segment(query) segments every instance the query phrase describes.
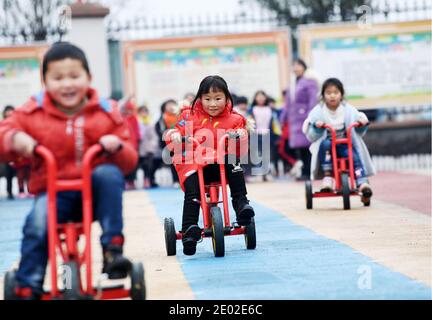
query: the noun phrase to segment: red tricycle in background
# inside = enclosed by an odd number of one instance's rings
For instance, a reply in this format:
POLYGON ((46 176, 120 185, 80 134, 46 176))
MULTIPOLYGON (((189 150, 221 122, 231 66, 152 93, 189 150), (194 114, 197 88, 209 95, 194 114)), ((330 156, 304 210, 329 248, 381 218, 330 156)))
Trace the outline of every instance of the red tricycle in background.
MULTIPOLYGON (((131 281, 130 289, 126 289, 123 284, 109 287, 102 287, 99 283, 96 288, 93 283, 92 273, 91 228, 93 217, 91 176, 91 165, 93 160, 103 152, 103 148, 99 143, 90 147, 83 157, 82 174, 81 179, 57 180, 57 162, 51 151, 39 144, 35 149, 35 154, 43 159, 47 167, 48 220, 48 252, 50 268, 51 291, 42 294, 42 300, 59 299, 71 300, 86 299, 116 299, 130 297, 134 300, 144 300, 146 295, 144 276, 144 269, 142 263, 133 263, 129 276, 131 281), (57 206, 56 199, 57 193, 63 191, 82 191, 83 215, 82 223, 73 223, 57 224, 57 206), (58 252, 60 255, 63 272, 62 281, 64 285, 60 289, 58 285, 58 252), (78 242, 82 234, 85 239, 84 249, 80 250, 78 242), (85 282, 81 277, 81 272, 85 268, 85 282)), ((4 286, 4 300, 11 300, 15 298, 14 291, 16 284, 15 276, 16 270, 6 272, 4 286)))
MULTIPOLYGON (((246 247, 248 249, 256 249, 256 234, 254 218, 251 218, 250 224, 246 226, 240 226, 236 224, 231 224, 229 214, 229 209, 227 189, 227 181, 224 162, 219 160, 219 158, 214 151, 214 155, 203 160, 207 163, 218 163, 220 171, 220 181, 208 183, 204 180, 204 174, 203 172, 205 165, 199 166, 198 170, 198 174, 200 194, 200 204, 202 211, 204 228, 203 226, 201 233, 201 238, 211 237, 212 241, 214 257, 222 257, 225 255, 225 249, 224 236, 244 235, 246 247), (223 203, 223 216, 219 207, 219 203, 223 203), (220 189, 222 194, 222 201, 220 201, 220 189)), ((164 219, 164 224, 166 251, 168 256, 176 255, 176 240, 182 240, 182 232, 176 232, 173 218, 168 217, 164 219)), ((237 135, 228 133, 221 136, 218 142, 218 150, 225 150, 227 140, 231 138, 237 138, 237 135)), ((200 142, 192 137, 182 139, 188 143, 193 143, 193 147, 199 146, 200 142)))
POLYGON ((325 192, 321 191, 313 192, 312 187, 312 183, 310 180, 305 182, 306 194, 306 209, 312 209, 313 205, 313 198, 332 197, 342 196, 343 200, 343 207, 346 211, 350 209, 350 196, 361 196, 361 200, 364 206, 370 206, 370 197, 366 197, 360 194, 356 187, 355 180, 352 139, 352 128, 363 126, 359 122, 355 122, 348 127, 346 137, 337 139, 335 130, 330 124, 326 124, 322 127, 329 131, 331 135, 331 153, 333 165, 333 173, 335 181, 335 186, 334 190, 330 192, 326 191, 325 192), (338 144, 346 144, 348 147, 348 158, 338 157, 336 147, 338 144))

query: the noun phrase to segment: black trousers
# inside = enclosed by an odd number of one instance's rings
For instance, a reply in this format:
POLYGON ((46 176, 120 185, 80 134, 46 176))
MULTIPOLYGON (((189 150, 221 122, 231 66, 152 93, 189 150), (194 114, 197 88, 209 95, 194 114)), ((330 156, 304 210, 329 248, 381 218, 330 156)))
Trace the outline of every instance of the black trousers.
POLYGON ((16 175, 16 171, 13 167, 8 164, 6 164, 5 167, 5 176, 7 183, 7 193, 9 197, 11 197, 13 196, 12 191, 12 185, 13 179, 16 175))
MULTIPOLYGON (((184 185, 185 190, 183 211, 182 228, 183 232, 190 226, 198 223, 200 206, 200 195, 198 174, 197 172, 186 178, 184 185)), ((247 201, 246 195, 247 193, 243 171, 244 170, 234 170, 234 165, 230 164, 225 164, 226 175, 230 190, 234 208, 236 208, 236 201, 247 201)), ((220 172, 218 163, 205 166, 204 171, 204 179, 206 184, 212 182, 220 181, 220 172)))
POLYGON ((295 149, 297 154, 297 158, 302 160, 303 164, 302 171, 302 178, 307 178, 308 180, 310 176, 311 164, 311 154, 309 150, 309 148, 298 148, 296 149, 295 149))

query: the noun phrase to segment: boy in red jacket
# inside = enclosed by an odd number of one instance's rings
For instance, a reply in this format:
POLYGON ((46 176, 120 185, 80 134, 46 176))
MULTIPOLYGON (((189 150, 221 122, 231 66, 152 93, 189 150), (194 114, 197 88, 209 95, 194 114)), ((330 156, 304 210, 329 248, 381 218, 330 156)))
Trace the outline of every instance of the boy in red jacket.
MULTIPOLYGON (((0 123, 0 160, 11 160, 19 156, 30 158, 32 162, 32 168, 29 186, 30 192, 36 194, 33 206, 24 224, 20 264, 16 275, 18 286, 15 291, 17 298, 28 299, 38 299, 43 292, 43 284, 47 260, 47 203, 46 184, 47 172, 42 160, 33 156, 33 150, 38 143, 52 150, 59 166, 58 179, 72 179, 81 177, 81 167, 83 155, 90 146, 100 143, 108 154, 95 160, 92 178, 94 217, 101 223, 102 231, 101 239, 104 260, 103 271, 112 279, 126 277, 131 267, 131 262, 123 256, 123 246, 122 195, 124 184, 123 176, 135 167, 137 160, 137 153, 130 143, 128 129, 119 112, 108 100, 100 99, 95 90, 90 88, 91 76, 87 60, 83 51, 74 45, 65 42, 54 44, 45 55, 42 64, 42 76, 46 91, 16 110, 15 115, 0 123)), ((58 222, 63 223, 71 220, 79 222, 82 217, 82 207, 81 192, 75 191, 58 192, 57 199, 58 222)))
MULTIPOLYGON (((203 145, 207 145, 212 149, 216 149, 218 137, 223 133, 236 132, 240 137, 240 148, 234 151, 237 157, 242 156, 241 151, 247 154, 248 146, 247 142, 246 119, 232 109, 232 98, 225 80, 218 76, 209 76, 203 79, 191 108, 184 109, 174 130, 167 133, 167 137, 175 144, 179 144, 185 136, 203 137, 207 138, 203 145)), ((183 189, 185 193, 183 211, 182 232, 183 252, 187 255, 195 255, 197 242, 201 237, 201 230, 197 224, 199 216, 199 202, 200 196, 197 170, 200 165, 196 158, 191 164, 185 158, 183 162, 174 163, 183 189)), ((248 225, 254 215, 254 210, 249 204, 243 171, 240 167, 232 163, 225 162, 226 173, 231 193, 233 207, 236 213, 238 225, 248 225)), ((205 178, 211 180, 219 180, 219 164, 206 164, 204 171, 205 178)))

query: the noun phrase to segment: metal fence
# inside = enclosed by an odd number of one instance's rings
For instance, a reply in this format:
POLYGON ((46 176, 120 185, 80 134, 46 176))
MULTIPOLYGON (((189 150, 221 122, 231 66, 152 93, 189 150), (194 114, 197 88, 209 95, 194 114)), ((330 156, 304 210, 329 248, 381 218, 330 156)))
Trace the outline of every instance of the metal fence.
MULTIPOLYGON (((152 38, 185 36, 203 34, 238 33, 270 30, 275 28, 289 25, 294 28, 293 35, 296 39, 295 27, 296 23, 305 23, 310 22, 310 13, 307 8, 291 5, 291 20, 289 17, 262 9, 244 10, 234 14, 201 15, 197 16, 160 17, 138 16, 128 19, 117 20, 111 16, 106 17, 106 27, 108 39, 115 40, 151 39, 152 38)), ((370 18, 373 23, 399 21, 419 20, 432 18, 432 0, 365 0, 365 3, 371 3, 365 6, 349 20, 353 21, 360 19, 366 15, 370 18)), ((31 30, 30 26, 22 23, 12 25, 4 19, 0 23, 0 45, 35 43, 35 30, 31 30)), ((54 18, 53 23, 48 24, 45 30, 39 30, 45 35, 46 41, 51 42, 59 40, 65 35, 66 30, 57 24, 59 19, 54 18)), ((330 13, 328 18, 329 22, 339 22, 343 20, 340 10, 336 6, 334 11, 330 13)), ((64 0, 65 4, 71 2, 64 0)))
MULTIPOLYGON (((152 17, 144 16, 118 21, 108 16, 106 22, 108 38, 112 40, 123 40, 146 39, 165 37, 172 37, 207 34, 253 32, 270 30, 275 28, 290 25, 295 27, 295 23, 285 16, 262 9, 245 13, 245 12, 234 15, 222 14, 200 16, 176 17, 152 17)), ((432 19, 432 1, 428 0, 402 1, 386 1, 377 0, 371 1, 371 5, 364 5, 349 21, 355 21, 366 16, 373 23, 432 19)), ((306 23, 311 20, 308 11, 302 7, 292 7, 291 13, 294 21, 302 23, 306 23)), ((336 8, 329 16, 329 22, 339 22, 343 21, 340 11, 336 8)))

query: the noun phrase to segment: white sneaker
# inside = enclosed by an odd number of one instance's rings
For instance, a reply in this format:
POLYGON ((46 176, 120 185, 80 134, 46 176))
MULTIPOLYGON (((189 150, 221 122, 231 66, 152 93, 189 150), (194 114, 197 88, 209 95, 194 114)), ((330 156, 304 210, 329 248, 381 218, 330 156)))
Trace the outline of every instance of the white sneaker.
POLYGON ((290 175, 297 178, 301 176, 301 171, 303 166, 303 162, 301 160, 297 160, 294 164, 290 171, 289 172, 290 175))
POLYGON ((322 181, 322 186, 321 191, 326 192, 332 192, 334 189, 334 182, 335 184, 334 178, 329 176, 325 176, 322 181))

